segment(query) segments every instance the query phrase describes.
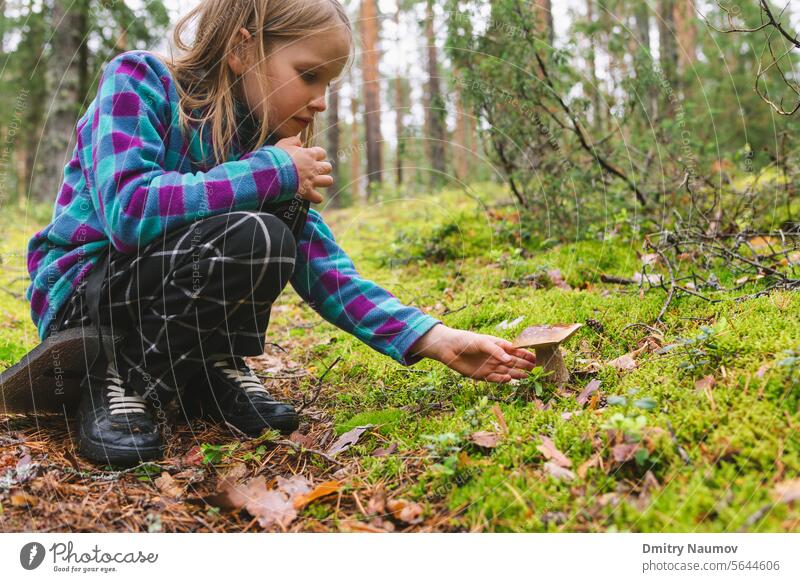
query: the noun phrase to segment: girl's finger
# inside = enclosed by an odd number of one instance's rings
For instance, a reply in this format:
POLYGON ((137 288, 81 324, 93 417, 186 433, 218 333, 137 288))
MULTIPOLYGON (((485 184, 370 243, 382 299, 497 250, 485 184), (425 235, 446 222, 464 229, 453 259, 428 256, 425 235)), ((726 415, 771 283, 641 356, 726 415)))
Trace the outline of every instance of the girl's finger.
POLYGON ((329 175, 320 175, 314 177, 313 182, 314 186, 319 187, 329 187, 333 185, 334 181, 333 177, 329 175))
POLYGON ((318 161, 325 160, 327 156, 326 152, 323 147, 317 146, 313 146, 315 147, 308 148, 310 154, 318 161))
POLYGON ((317 174, 330 174, 332 171, 332 164, 329 162, 317 162, 317 174))
POLYGON ((518 358, 514 356, 511 364, 515 367, 513 368, 518 368, 526 370, 531 370, 535 367, 535 363, 527 359, 518 358))
POLYGON ((314 189, 313 188, 309 190, 307 197, 310 201, 315 203, 319 203, 323 201, 323 198, 321 194, 314 189))
POLYGON ((512 357, 506 353, 504 349, 493 342, 489 340, 483 347, 483 351, 488 353, 493 356, 498 360, 504 363, 509 363, 512 361, 512 357))

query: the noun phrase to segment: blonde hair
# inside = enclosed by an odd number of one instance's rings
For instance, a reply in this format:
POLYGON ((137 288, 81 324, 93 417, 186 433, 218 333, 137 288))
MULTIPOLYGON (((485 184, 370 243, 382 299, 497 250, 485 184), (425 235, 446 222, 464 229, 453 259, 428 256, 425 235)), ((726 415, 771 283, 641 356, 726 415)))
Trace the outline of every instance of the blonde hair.
MULTIPOLYGON (((208 123, 211 127, 214 158, 220 163, 228 158, 236 131, 236 118, 235 99, 244 102, 237 77, 227 64, 227 56, 235 50, 240 28, 248 29, 255 41, 256 59, 255 72, 262 80, 262 86, 266 86, 263 63, 276 44, 298 39, 313 33, 343 25, 349 37, 350 51, 347 66, 352 62, 354 45, 352 28, 345 9, 338 0, 202 0, 198 5, 178 21, 173 32, 173 45, 183 53, 172 59, 164 59, 174 78, 179 99, 180 125, 185 131, 193 121, 199 123, 201 129, 208 123), (183 34, 192 21, 196 21, 196 35, 191 43, 184 42, 183 34), (203 111, 199 117, 191 116, 195 109, 203 111)), ((255 149, 261 148, 269 136, 268 123, 260 123, 255 149)), ((314 120, 303 131, 301 138, 306 147, 312 143, 314 136, 314 120)))

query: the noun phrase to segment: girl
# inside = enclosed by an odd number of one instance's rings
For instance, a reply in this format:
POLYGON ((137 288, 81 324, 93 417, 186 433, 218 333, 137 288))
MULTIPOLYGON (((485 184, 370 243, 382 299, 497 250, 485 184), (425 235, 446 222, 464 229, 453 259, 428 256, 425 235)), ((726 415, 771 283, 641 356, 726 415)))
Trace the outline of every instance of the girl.
POLYGON ((182 54, 173 61, 146 51, 128 51, 112 59, 104 69, 95 99, 77 124, 77 144, 65 171, 51 224, 31 238, 28 256, 32 316, 42 340, 54 331, 89 324, 109 326, 123 341, 91 365, 84 381, 78 415, 78 449, 86 458, 116 464, 130 464, 162 456, 163 406, 175 396, 183 408, 207 413, 251 435, 271 426, 287 434, 299 426, 293 406, 274 400, 242 358, 262 354, 272 304, 288 282, 322 317, 407 367, 425 358, 433 358, 468 377, 499 382, 525 377, 534 364, 533 355, 500 338, 449 328, 440 321, 404 304, 374 282, 362 279, 318 212, 307 206, 323 200, 317 189, 332 186, 331 165, 323 148, 310 146, 316 114, 324 112, 327 86, 346 68, 353 50, 351 23, 338 0, 204 0, 177 24, 173 39, 182 54), (196 20, 196 36, 186 44, 181 33, 196 20))

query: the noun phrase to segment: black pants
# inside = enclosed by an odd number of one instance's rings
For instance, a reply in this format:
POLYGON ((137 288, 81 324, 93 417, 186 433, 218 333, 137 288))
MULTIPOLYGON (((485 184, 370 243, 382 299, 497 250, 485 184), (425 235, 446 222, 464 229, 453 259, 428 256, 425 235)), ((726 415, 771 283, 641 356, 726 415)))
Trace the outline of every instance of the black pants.
MULTIPOLYGON (((102 284, 99 314, 101 325, 111 327, 113 335, 125 338, 115 352, 116 366, 125 382, 138 394, 168 402, 202 369, 203 363, 210 354, 249 356, 262 354, 272 304, 289 281, 294 269, 296 253, 295 239, 288 227, 274 215, 260 212, 234 212, 207 218, 169 232, 133 255, 122 254, 109 246, 108 273, 102 284)), ((91 325, 84 281, 75 291, 61 313, 56 329, 91 325)))

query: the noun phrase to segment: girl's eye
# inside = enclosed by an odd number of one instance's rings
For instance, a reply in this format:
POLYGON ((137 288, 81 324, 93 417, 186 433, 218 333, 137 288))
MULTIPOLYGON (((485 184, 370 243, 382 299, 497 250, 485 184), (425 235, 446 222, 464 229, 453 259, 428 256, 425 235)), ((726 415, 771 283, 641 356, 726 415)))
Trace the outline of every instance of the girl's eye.
POLYGON ((316 73, 312 72, 307 72, 302 74, 302 77, 305 81, 312 82, 316 79, 316 73))

